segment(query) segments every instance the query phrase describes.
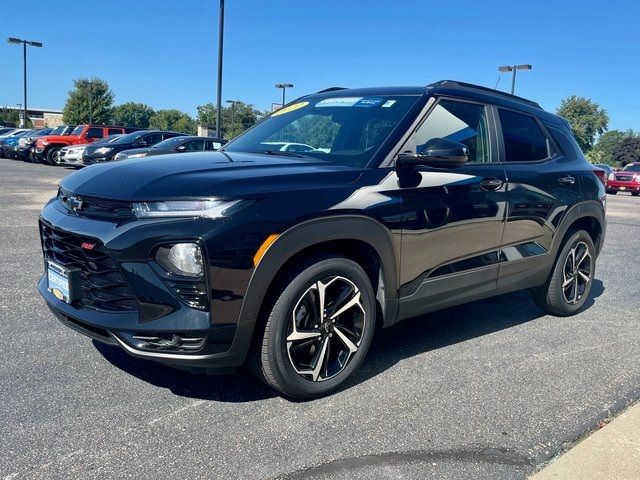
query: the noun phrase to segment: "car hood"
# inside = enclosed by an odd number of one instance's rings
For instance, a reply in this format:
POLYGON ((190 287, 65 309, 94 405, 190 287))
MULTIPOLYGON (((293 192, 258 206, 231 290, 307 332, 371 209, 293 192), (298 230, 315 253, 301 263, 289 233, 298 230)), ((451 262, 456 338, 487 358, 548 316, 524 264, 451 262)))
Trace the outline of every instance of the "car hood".
POLYGON ((119 153, 132 154, 146 153, 148 155, 152 155, 154 154, 153 149, 149 147, 148 147, 143 148, 127 149, 119 153))
POLYGON ((45 142, 52 143, 72 143, 81 141, 86 142, 86 139, 83 139, 79 136, 75 136, 66 135, 68 136, 58 135, 46 135, 48 136, 39 137, 36 144, 40 145, 45 142))
POLYGON ((61 181, 60 186, 64 189, 79 195, 126 201, 157 200, 174 198, 218 196, 252 198, 255 194, 288 190, 335 187, 355 182, 361 174, 361 170, 321 161, 311 158, 295 158, 237 153, 199 152, 163 155, 152 159, 142 158, 99 164, 86 168, 68 176, 61 181))

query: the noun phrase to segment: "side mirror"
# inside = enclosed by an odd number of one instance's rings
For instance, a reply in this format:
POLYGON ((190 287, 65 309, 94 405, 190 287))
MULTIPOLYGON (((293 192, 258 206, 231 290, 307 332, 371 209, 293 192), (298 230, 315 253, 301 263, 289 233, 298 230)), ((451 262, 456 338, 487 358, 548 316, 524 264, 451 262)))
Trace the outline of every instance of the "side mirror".
POLYGON ((142 139, 137 142, 137 144, 138 146, 143 147, 147 147, 148 145, 147 141, 144 139, 142 139))
POLYGON ((403 153, 398 156, 398 164, 406 166, 416 166, 423 165, 438 168, 459 167, 465 164, 468 160, 468 147, 463 144, 440 138, 433 138, 426 143, 421 153, 415 155, 411 154, 403 153))
POLYGON ((178 152, 185 152, 187 149, 186 145, 181 145, 176 148, 177 153, 178 152))

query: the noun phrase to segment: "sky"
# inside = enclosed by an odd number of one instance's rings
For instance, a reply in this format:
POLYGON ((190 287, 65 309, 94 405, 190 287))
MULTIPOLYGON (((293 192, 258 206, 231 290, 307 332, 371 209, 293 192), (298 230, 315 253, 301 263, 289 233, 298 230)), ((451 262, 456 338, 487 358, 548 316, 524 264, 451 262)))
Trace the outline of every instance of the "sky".
MULTIPOLYGON (((287 91, 287 100, 331 86, 359 87, 393 85, 425 85, 445 78, 494 87, 499 78, 498 65, 532 63, 533 71, 518 72, 516 94, 538 101, 546 110, 555 111, 562 99, 574 94, 590 98, 607 110, 610 118, 609 129, 640 130, 640 27, 640 2, 593 1, 389 0, 226 0, 223 75, 223 100, 242 100, 264 110, 282 99, 275 83, 294 83, 294 88, 287 91)), ((219 0, 147 0, 95 2, 34 0, 0 2, 0 38, 10 36, 43 42, 45 47, 28 49, 29 106, 61 109, 75 78, 97 76, 107 81, 114 92, 116 104, 132 101, 147 103, 156 109, 177 108, 195 116, 197 105, 216 101, 216 88, 219 0)), ((1 40, 0 45, 0 105, 22 104, 22 50, 1 40)), ((509 90, 511 74, 502 74, 497 88, 509 90)))

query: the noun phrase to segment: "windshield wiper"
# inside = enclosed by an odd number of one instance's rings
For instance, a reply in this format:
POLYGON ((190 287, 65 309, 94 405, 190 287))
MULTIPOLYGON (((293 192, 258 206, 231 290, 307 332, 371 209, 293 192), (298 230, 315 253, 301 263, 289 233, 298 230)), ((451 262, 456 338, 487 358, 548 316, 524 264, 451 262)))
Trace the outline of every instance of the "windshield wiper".
POLYGON ((267 150, 263 153, 267 155, 282 156, 288 157, 303 158, 309 158, 309 157, 292 152, 285 151, 267 150))

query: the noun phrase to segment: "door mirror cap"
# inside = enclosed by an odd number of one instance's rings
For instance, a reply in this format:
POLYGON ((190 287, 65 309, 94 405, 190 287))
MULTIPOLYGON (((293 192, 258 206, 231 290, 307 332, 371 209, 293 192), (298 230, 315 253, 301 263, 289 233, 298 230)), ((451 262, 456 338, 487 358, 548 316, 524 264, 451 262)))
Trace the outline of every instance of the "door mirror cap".
POLYGON ((464 165, 468 160, 468 147, 464 144, 440 138, 435 138, 428 141, 425 145, 422 152, 418 154, 403 153, 398 156, 398 164, 405 166, 418 166, 423 165, 437 168, 458 167, 464 165))
POLYGON ((181 145, 176 148, 176 151, 181 152, 187 151, 186 150, 186 145, 181 145))

